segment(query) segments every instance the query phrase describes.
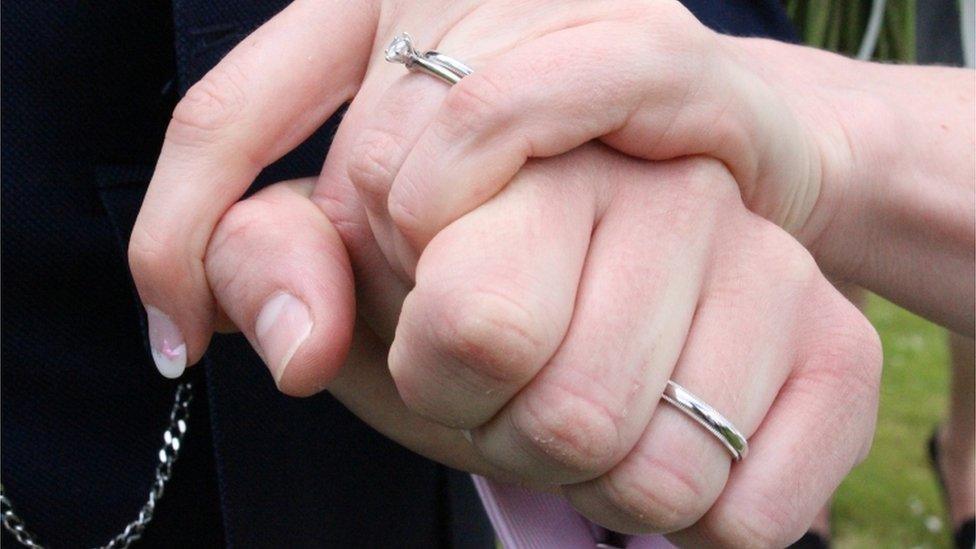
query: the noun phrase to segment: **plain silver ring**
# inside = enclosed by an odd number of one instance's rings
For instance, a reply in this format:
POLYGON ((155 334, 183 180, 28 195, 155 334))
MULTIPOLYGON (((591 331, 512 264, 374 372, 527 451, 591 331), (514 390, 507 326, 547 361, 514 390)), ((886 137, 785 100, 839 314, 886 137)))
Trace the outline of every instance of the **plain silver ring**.
POLYGON ((435 51, 428 51, 422 54, 417 51, 409 34, 405 33, 399 33, 385 50, 385 58, 388 62, 404 64, 408 69, 421 71, 431 75, 451 85, 458 83, 463 77, 472 74, 472 69, 460 61, 435 51))
POLYGON ((746 438, 730 421, 717 411, 699 398, 675 382, 669 380, 663 394, 662 398, 696 421, 716 437, 730 453, 735 461, 745 458, 748 452, 748 444, 746 438))

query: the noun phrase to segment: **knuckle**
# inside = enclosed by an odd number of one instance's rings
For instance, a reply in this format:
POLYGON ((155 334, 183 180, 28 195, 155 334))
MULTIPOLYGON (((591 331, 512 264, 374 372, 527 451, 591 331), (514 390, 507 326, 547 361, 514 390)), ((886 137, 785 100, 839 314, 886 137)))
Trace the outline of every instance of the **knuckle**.
POLYGON ((182 143, 193 144, 212 139, 212 135, 232 124, 238 119, 246 104, 247 75, 245 71, 232 61, 225 59, 190 88, 174 109, 167 135, 170 140, 182 143))
POLYGON ((479 290, 465 293, 461 298, 445 298, 435 305, 433 325, 434 343, 441 353, 458 361, 472 371, 480 381, 495 385, 522 384, 535 370, 535 365, 543 360, 545 349, 544 338, 537 328, 539 324, 532 313, 517 301, 498 291, 479 290))
POLYGON ((876 331, 867 319, 851 304, 837 296, 839 312, 825 311, 823 319, 830 327, 812 342, 808 362, 813 371, 838 390, 860 400, 869 395, 875 395, 879 389, 882 364, 882 352, 880 339, 876 331))
POLYGON ((258 203, 263 200, 258 195, 233 205, 224 215, 209 240, 204 258, 204 269, 213 292, 218 296, 232 295, 232 289, 240 289, 241 285, 247 283, 248 277, 242 274, 250 271, 251 262, 258 251, 263 254, 267 254, 267 248, 262 244, 266 233, 260 225, 262 221, 262 215, 258 203))
POLYGON ((127 254, 130 269, 136 280, 146 277, 153 277, 171 270, 177 249, 177 239, 167 231, 151 229, 137 223, 131 235, 127 254))
POLYGON ((727 166, 721 161, 709 156, 697 156, 686 160, 687 174, 684 180, 684 191, 697 198, 710 199, 722 203, 741 202, 739 188, 727 166))
POLYGON ((852 467, 867 457, 871 447, 879 400, 882 366, 882 352, 880 338, 867 319, 850 303, 836 293, 831 296, 837 306, 825 305, 820 320, 825 327, 811 339, 806 350, 803 367, 796 373, 810 385, 810 389, 834 399, 839 410, 847 410, 848 426, 851 437, 860 438, 862 443, 850 457, 852 467))
MULTIPOLYGON (((655 0, 633 0, 626 2, 614 3, 612 7, 616 8, 613 14, 624 20, 629 21, 650 16, 655 9, 666 2, 662 2, 655 0)), ((666 5, 663 9, 667 9, 666 5)))
POLYGON ((547 396, 527 399, 523 412, 515 422, 516 430, 527 448, 551 461, 564 471, 568 471, 577 481, 593 478, 607 471, 615 464, 621 444, 618 426, 619 416, 587 393, 587 389, 575 388, 553 382, 548 384, 547 396))
POLYGON ((776 548, 788 546, 801 536, 806 527, 799 518, 795 506, 789 503, 777 502, 774 498, 767 501, 752 500, 756 505, 724 506, 722 513, 712 518, 711 522, 715 525, 709 537, 719 546, 735 547, 776 548))
POLYGON ((311 202, 323 212, 329 220, 348 250, 357 251, 368 249, 375 244, 375 239, 360 203, 351 196, 356 192, 352 189, 337 189, 338 185, 320 185, 311 197, 311 202))
POLYGON ((485 72, 474 72, 453 87, 445 98, 439 122, 433 127, 448 134, 439 136, 449 142, 467 136, 484 133, 494 124, 506 118, 508 110, 504 101, 505 93, 499 84, 485 72))
POLYGON ((388 131, 372 129, 364 131, 352 149, 351 159, 347 167, 347 174, 363 200, 372 205, 385 204, 397 170, 397 159, 401 157, 404 150, 401 140, 388 131))
POLYGON ((246 200, 235 203, 225 213, 216 227, 208 245, 206 256, 208 260, 219 255, 235 243, 243 243, 247 242, 254 244, 253 237, 261 233, 255 227, 262 217, 257 204, 260 200, 257 195, 246 200))
POLYGON ((427 219, 418 209, 418 204, 423 204, 424 198, 416 185, 402 171, 397 177, 388 197, 387 209, 394 226, 402 233, 408 235, 415 235, 421 233, 429 224, 427 219))
POLYGON ((850 346, 850 353, 852 362, 851 367, 862 372, 865 389, 873 393, 880 384, 883 360, 883 354, 882 345, 879 334, 867 318, 851 304, 845 302, 845 306, 848 310, 851 325, 846 343, 850 346))
POLYGON ((633 528, 635 533, 670 532, 688 527, 704 515, 714 499, 700 480, 700 476, 687 465, 687 461, 665 460, 645 456, 640 461, 640 474, 624 477, 612 474, 607 477, 602 487, 610 502, 633 528))
POLYGON ((754 235, 756 245, 764 259, 761 263, 767 267, 767 271, 775 280, 806 292, 825 281, 813 256, 787 233, 772 223, 765 220, 756 218, 754 222, 760 225, 754 235))
POLYGON ((707 29, 681 1, 675 0, 643 0, 647 6, 643 12, 643 20, 651 25, 655 32, 645 34, 645 39, 653 41, 652 45, 656 50, 679 51, 687 56, 690 50, 696 50, 705 46, 701 43, 708 37, 707 29))

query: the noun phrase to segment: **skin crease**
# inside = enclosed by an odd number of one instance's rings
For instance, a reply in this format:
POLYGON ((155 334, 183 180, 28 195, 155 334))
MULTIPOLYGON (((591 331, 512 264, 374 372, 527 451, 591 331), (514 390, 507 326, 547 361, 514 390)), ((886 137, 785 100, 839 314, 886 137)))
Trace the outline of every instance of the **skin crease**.
MULTIPOLYGON (((533 282, 513 274, 533 270, 534 253, 509 258, 503 271, 495 269, 510 248, 500 227, 509 223, 522 248, 542 250, 563 239, 563 247, 587 249, 587 269, 570 257, 543 275, 547 287, 581 283, 568 329, 544 303, 522 333, 553 325, 558 349, 527 386, 474 429, 471 443, 456 430, 430 421, 411 408, 409 386, 385 358, 389 342, 361 321, 353 339, 353 351, 328 389, 366 422, 414 450, 455 467, 539 487, 556 482, 579 511, 624 532, 674 531, 673 540, 694 545, 702 540, 719 545, 778 545, 800 535, 820 504, 867 449, 873 427, 880 357, 875 333, 818 272, 806 252, 781 230, 745 211, 731 178, 722 166, 705 158, 655 165, 624 158, 596 145, 529 167, 499 195, 444 230, 422 256, 417 285, 400 314, 400 325, 416 325, 410 318, 447 305, 439 299, 445 295, 469 296, 488 286, 498 295, 513 295, 533 282), (754 455, 730 470, 728 455, 710 435, 670 408, 653 408, 667 376, 693 387, 750 435, 754 455), (582 430, 590 437, 604 438, 600 408, 542 406, 554 415, 540 416, 531 411, 566 390, 588 391, 591 376, 603 380, 592 401, 621 411, 619 433, 631 432, 606 463, 590 463, 589 438, 564 435, 582 430), (832 446, 833 459, 797 463, 793 452, 812 444, 832 446), (760 472, 773 469, 810 479, 803 487, 760 472), (586 327, 615 316, 622 327, 616 335, 586 327), (614 389, 613 382, 630 387, 629 375, 649 385, 637 393, 614 389), (531 452, 511 442, 545 441, 531 452), (689 312, 688 326, 673 321, 682 307, 689 312), (787 510, 775 502, 799 500, 806 500, 787 510), (660 337, 633 337, 628 326, 643 334, 661 333, 660 337), (608 360, 578 361, 578 356, 605 356, 608 360), (629 237, 645 244, 637 256, 629 237), (582 215, 594 230, 579 230, 582 215), (711 375, 720 363, 727 377, 711 375), (527 431, 508 429, 509 419, 527 431), (754 502, 755 492, 769 496, 754 502)), ((332 272, 342 286, 342 249, 324 223, 336 226, 351 256, 377 254, 364 213, 345 202, 309 202, 310 183, 276 185, 235 206, 220 223, 206 258, 207 274, 230 319, 246 327, 268 291, 249 284, 299 271, 289 283, 316 278, 311 272, 332 272), (254 250, 288 250, 270 263, 254 250)), ((489 357, 506 340, 465 338, 468 357, 489 357)), ((311 305, 314 318, 349 317, 342 300, 311 305)), ((294 375, 315 367, 316 349, 302 347, 294 375)), ((379 270, 362 265, 356 276, 380 280, 392 273, 388 264, 379 270)), ((463 391, 456 370, 439 373, 452 392, 463 391)), ((447 351, 454 340, 425 347, 419 335, 415 352, 447 351)), ((468 361, 471 372, 490 366, 503 373, 505 365, 468 361)), ((520 323, 525 317, 492 316, 490 322, 520 323)), ((390 287, 386 299, 398 300, 397 288, 390 287)), ((301 287, 289 287, 291 294, 306 297, 301 287)), ((444 310, 431 320, 451 321, 444 310)))
MULTIPOLYGON (((171 317, 185 337, 189 362, 197 361, 222 313, 262 352, 254 322, 267 299, 284 291, 301 299, 312 313, 308 336, 277 378, 281 391, 300 396, 328 388, 380 430, 429 456, 472 470, 529 483, 560 484, 580 512, 625 531, 677 530, 674 540, 781 544, 798 535, 844 473, 867 450, 876 394, 877 342, 861 316, 844 308, 795 240, 746 212, 741 203, 792 231, 826 268, 955 327, 972 328, 972 290, 954 282, 972 274, 972 235, 960 229, 974 211, 944 196, 972 199, 972 168, 953 155, 973 142, 972 131, 958 127, 943 150, 889 142, 928 134, 915 128, 973 112, 965 94, 929 119, 893 107, 919 98, 903 92, 913 73, 872 69, 792 46, 722 38, 706 30, 676 2, 582 2, 563 12, 524 2, 384 3, 365 9, 300 0, 257 31, 191 90, 176 111, 131 242, 130 263, 142 299, 171 317), (653 406, 670 371, 712 372, 716 361, 692 342, 743 355, 735 364, 774 365, 746 377, 755 385, 733 391, 708 376, 694 382, 695 390, 751 432, 766 418, 754 441, 770 450, 732 470, 714 440, 653 406), (354 96, 317 183, 297 192, 270 191, 233 205, 260 169, 300 142, 339 105, 354 96), (472 63, 477 72, 453 88, 382 62, 379 52, 396 29, 472 63), (715 273, 740 272, 735 258, 757 267, 738 277, 758 294, 726 292, 748 306, 736 317, 696 325, 715 273), (815 75, 851 73, 888 127, 857 113, 858 102, 830 101, 852 87, 842 78, 814 94, 787 60, 808 55, 815 75), (618 157, 595 147, 524 170, 527 158, 557 155, 595 138, 634 156, 657 160, 694 154, 715 157, 732 172, 703 159, 619 169, 630 177, 610 177, 618 157), (836 459, 815 463, 783 457, 802 443, 794 439, 799 424, 837 444, 836 459), (744 318, 780 301, 788 305, 762 316, 802 324, 794 333, 738 334, 744 318), (634 54, 636 70, 613 70, 627 81, 598 78, 618 46, 634 54), (938 296, 916 291, 921 273, 928 264, 946 265, 938 296), (676 469, 653 451, 681 446, 704 461, 676 469), (580 175, 588 173, 572 196, 527 193, 580 175), (391 343, 390 378, 362 348, 391 343), (754 357, 737 342, 762 341, 785 355, 754 357), (683 231, 645 216, 657 206, 685 221, 683 231), (829 409, 808 401, 829 388, 845 401, 829 409), (691 182, 701 203, 664 195, 691 182), (667 498, 639 483, 632 478, 654 479, 672 495, 667 498), (474 446, 457 440, 457 426, 474 427, 474 446), (539 270, 527 267, 551 250, 564 250, 539 270), (522 237, 501 232, 516 219, 528 227, 522 237), (756 409, 737 409, 743 393, 752 395, 756 409), (855 405, 863 411, 855 420, 835 415, 855 405), (388 424, 408 413, 409 433, 388 424), (762 467, 798 476, 761 478, 762 467), (677 321, 660 321, 656 311, 679 311, 677 321), (642 373, 649 377, 631 394, 628 382, 642 373), (573 86, 589 82, 598 87, 573 95, 573 86), (649 193, 650 179, 673 182, 649 193), (876 166, 899 166, 886 180, 876 166), (556 102, 546 84, 569 94, 556 102), (750 239, 768 244, 760 249, 742 248, 750 239), (565 208, 540 217, 540 211, 560 203, 565 208), (842 430, 823 433, 828 417, 842 430), (810 479, 803 487, 785 478, 810 479)), ((960 72, 932 71, 932 97, 959 88, 960 72)))

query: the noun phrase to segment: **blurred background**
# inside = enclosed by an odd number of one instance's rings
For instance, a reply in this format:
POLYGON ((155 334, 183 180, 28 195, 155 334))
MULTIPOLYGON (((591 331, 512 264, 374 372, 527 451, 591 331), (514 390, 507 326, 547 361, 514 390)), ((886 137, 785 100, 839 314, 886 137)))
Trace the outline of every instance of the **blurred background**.
POLYGON ((881 336, 884 352, 884 365, 879 416, 873 447, 868 458, 850 474, 835 495, 832 510, 832 527, 833 547, 840 548, 897 547, 951 547, 950 528, 944 510, 943 497, 929 463, 926 444, 933 430, 944 418, 948 398, 949 356, 945 330, 876 296, 868 295, 866 312, 881 336))
MULTIPOLYGON (((884 368, 878 425, 871 454, 866 461, 853 471, 836 494, 831 513, 833 547, 842 548, 893 547, 951 547, 950 527, 944 508, 943 497, 928 459, 927 442, 935 427, 945 419, 948 397, 950 356, 946 331, 876 296, 868 295, 863 309, 880 333, 884 349, 884 368)), ((884 6, 871 59, 895 62, 954 65, 962 65, 968 54, 963 54, 961 20, 973 26, 972 0, 888 0, 884 6)), ((784 2, 803 42, 854 57, 865 53, 862 48, 875 2, 871 0, 791 0, 784 2)))

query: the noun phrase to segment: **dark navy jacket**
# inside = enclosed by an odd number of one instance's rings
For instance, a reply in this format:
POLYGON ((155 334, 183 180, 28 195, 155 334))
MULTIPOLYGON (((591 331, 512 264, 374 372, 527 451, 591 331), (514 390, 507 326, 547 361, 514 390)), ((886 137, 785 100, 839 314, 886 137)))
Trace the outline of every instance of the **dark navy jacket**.
MULTIPOLYGON (((58 548, 103 544, 133 518, 146 497, 175 384, 157 375, 146 347, 144 319, 126 268, 126 241, 152 169, 170 112, 179 96, 249 32, 284 6, 286 0, 98 0, 14 0, 2 3, 2 356, 2 482, 18 511, 40 537, 58 548)), ((171 483, 144 538, 145 546, 178 547, 242 546, 247 547, 372 547, 493 546, 490 530, 467 477, 417 456, 372 431, 326 394, 302 400, 280 396, 263 366, 241 337, 218 336, 202 363, 187 372, 196 385, 189 435, 171 483)), ((785 18, 775 0, 703 0, 686 2, 706 24, 729 33, 792 38, 785 18)), ((265 171, 258 184, 317 173, 328 146, 335 120, 296 151, 265 171)))

